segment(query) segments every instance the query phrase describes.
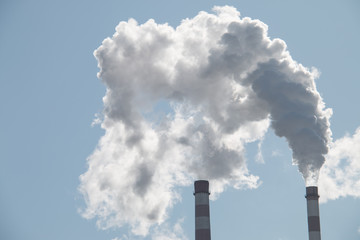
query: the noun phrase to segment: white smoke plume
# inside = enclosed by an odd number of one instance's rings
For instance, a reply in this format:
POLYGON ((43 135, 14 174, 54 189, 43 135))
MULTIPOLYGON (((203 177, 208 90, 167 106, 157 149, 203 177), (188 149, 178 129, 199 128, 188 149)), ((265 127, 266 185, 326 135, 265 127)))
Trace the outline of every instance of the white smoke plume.
POLYGON ((237 188, 256 188, 259 183, 259 178, 249 173, 244 156, 245 144, 249 142, 261 141, 270 125, 278 136, 285 137, 293 152, 293 160, 298 166, 307 184, 315 184, 332 136, 328 125, 332 110, 326 109, 313 81, 318 75, 316 70, 309 70, 293 60, 287 50, 285 42, 279 39, 270 39, 267 34, 267 25, 257 19, 241 18, 235 7, 214 7, 215 14, 201 12, 192 19, 186 19, 175 29, 165 24, 156 24, 152 19, 140 26, 134 19, 119 23, 113 36, 104 40, 102 44, 94 53, 100 68, 98 76, 106 86, 102 127, 106 131, 93 154, 88 159, 88 170, 80 177, 81 183, 79 188, 85 198, 87 206, 83 213, 86 218, 97 217, 99 228, 120 227, 128 224, 136 235, 147 235, 150 227, 165 222, 169 209, 181 198, 177 193, 177 187, 192 184, 194 179, 210 179, 212 196, 222 192, 228 185, 237 188))
POLYGON ((332 145, 326 157, 326 162, 320 171, 319 188, 320 201, 323 202, 349 196, 356 197, 360 197, 360 127, 355 132, 353 136, 346 136, 335 141, 332 145))

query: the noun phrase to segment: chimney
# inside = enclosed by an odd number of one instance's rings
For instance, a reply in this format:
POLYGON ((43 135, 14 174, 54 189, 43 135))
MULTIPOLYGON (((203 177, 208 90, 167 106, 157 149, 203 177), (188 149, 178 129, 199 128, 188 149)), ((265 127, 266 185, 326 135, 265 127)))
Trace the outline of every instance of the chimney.
POLYGON ((319 203, 318 201, 319 197, 318 192, 318 188, 315 186, 308 186, 310 187, 306 187, 306 194, 305 198, 307 199, 307 208, 308 222, 309 240, 321 240, 320 228, 319 207, 319 203))
POLYGON ((205 180, 199 180, 194 182, 195 209, 195 240, 211 240, 210 227, 210 223, 209 200, 209 182, 205 180))

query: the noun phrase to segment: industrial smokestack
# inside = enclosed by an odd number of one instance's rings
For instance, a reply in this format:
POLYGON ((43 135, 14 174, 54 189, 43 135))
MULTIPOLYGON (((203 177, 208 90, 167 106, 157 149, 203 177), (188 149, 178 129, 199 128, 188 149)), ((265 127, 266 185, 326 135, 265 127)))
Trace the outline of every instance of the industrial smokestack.
POLYGON ((209 199, 209 182, 205 180, 199 180, 194 182, 195 209, 195 240, 211 240, 210 222, 209 199))
POLYGON ((319 200, 318 189, 316 186, 308 186, 310 187, 306 187, 306 194, 305 198, 307 199, 307 206, 308 222, 309 240, 321 240, 320 228, 319 207, 318 198, 319 200))

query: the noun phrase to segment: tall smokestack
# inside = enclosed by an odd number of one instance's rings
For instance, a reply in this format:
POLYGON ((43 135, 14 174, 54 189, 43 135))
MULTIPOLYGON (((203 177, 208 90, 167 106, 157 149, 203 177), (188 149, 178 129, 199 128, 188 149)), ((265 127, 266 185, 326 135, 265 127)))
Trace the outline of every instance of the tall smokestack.
POLYGON ((194 182, 194 186, 195 206, 195 240, 211 240, 210 223, 209 200, 209 182, 205 180, 199 180, 194 182))
POLYGON ((307 199, 307 206, 308 222, 309 240, 321 240, 320 228, 319 207, 318 198, 319 200, 318 189, 316 186, 308 186, 310 187, 306 187, 306 194, 305 198, 307 199))

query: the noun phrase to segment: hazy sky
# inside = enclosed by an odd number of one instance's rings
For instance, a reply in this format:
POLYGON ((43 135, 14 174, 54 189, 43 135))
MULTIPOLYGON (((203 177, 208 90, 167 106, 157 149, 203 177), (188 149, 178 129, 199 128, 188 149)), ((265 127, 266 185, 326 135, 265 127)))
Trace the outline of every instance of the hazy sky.
MULTIPOLYGON (((154 239, 159 240, 194 239, 194 206, 192 178, 196 177, 196 160, 191 168, 182 167, 182 159, 177 157, 181 149, 163 154, 149 162, 145 161, 127 165, 125 160, 110 164, 110 159, 120 159, 126 152, 130 157, 139 137, 135 129, 146 129, 141 132, 150 139, 141 153, 149 152, 156 134, 143 125, 148 121, 158 121, 168 114, 175 114, 168 100, 178 100, 180 95, 167 96, 161 80, 164 74, 147 68, 147 60, 164 50, 160 41, 158 51, 153 45, 147 50, 142 38, 126 42, 123 36, 115 46, 139 46, 141 54, 122 62, 111 54, 97 55, 97 59, 105 59, 101 66, 117 66, 103 76, 103 82, 97 78, 98 63, 93 54, 107 37, 112 37, 119 22, 134 18, 140 26, 152 18, 158 24, 168 23, 169 29, 178 27, 185 18, 193 19, 201 11, 216 15, 212 7, 225 5, 234 6, 240 13, 240 18, 258 19, 267 25, 270 39, 280 38, 285 42, 291 58, 310 70, 314 66, 320 74, 315 80, 316 87, 327 107, 332 109, 333 113, 330 119, 332 135, 331 148, 320 184, 320 199, 328 201, 320 205, 320 220, 323 239, 358 239, 360 235, 360 151, 360 133, 355 131, 360 125, 360 112, 358 108, 360 83, 358 78, 360 43, 360 4, 356 1, 240 1, 57 1, 4 1, 0 2, 0 101, 1 107, 0 142, 0 239, 154 239), (116 76, 137 77, 141 94, 151 91, 147 99, 122 98, 126 92, 110 96, 106 89, 119 89, 116 76), (125 129, 110 121, 104 125, 92 124, 105 116, 127 122, 120 114, 130 110, 140 110, 145 118, 130 114, 125 129), (147 237, 136 236, 131 225, 140 220, 153 219, 163 223, 151 225, 147 237), (102 201, 98 204, 86 205, 83 193, 94 189, 83 184, 101 184, 100 189, 111 189, 103 194, 95 189, 91 196, 102 201), (155 198, 133 198, 126 195, 129 186, 133 192, 152 191, 155 198), (146 184, 154 169, 159 169, 157 186, 146 184), (117 145, 114 139, 126 135, 125 145, 117 145), (117 194, 123 194, 122 203, 110 200, 117 194), (96 222, 101 219, 101 226, 120 226, 101 230, 96 222), (148 77, 153 84, 144 85, 141 80, 148 77), (95 171, 88 170, 87 158, 95 171), (131 178, 142 179, 133 184, 131 178), (123 106, 112 111, 113 106, 123 106), (160 210, 147 212, 150 208, 160 210), (133 108, 122 108, 134 104, 133 108)), ((210 204, 212 239, 255 239, 294 240, 307 239, 305 184, 297 166, 292 165, 292 152, 284 138, 276 137, 272 128, 266 130, 266 118, 263 123, 245 129, 263 129, 258 132, 242 132, 244 141, 251 142, 237 147, 244 153, 234 158, 240 160, 226 164, 247 167, 241 172, 227 172, 222 164, 199 175, 231 182, 217 182, 212 191, 221 193, 210 204), (233 188, 241 181, 243 189, 233 188), (259 148, 263 156, 259 160, 259 148), (237 177, 228 178, 227 173, 237 177), (222 166, 222 174, 217 174, 222 166)), ((189 84, 171 86, 189 95, 181 97, 193 103, 209 103, 218 96, 212 90, 187 92, 188 86, 202 88, 204 84, 191 79, 197 68, 177 64, 177 71, 187 76, 189 84)), ((190 121, 184 122, 184 111, 163 129, 175 136, 190 121)), ((186 49, 191 59, 203 63, 202 54, 212 42, 186 49)), ((202 150, 189 152, 203 157, 208 146, 183 137, 179 139, 179 143, 192 145, 202 150)), ((210 106, 203 114, 213 121, 221 121, 210 106)), ((198 39, 196 34, 183 27, 184 33, 177 36, 177 44, 180 36, 198 39)), ((223 74, 217 58, 213 57, 214 65, 210 69, 223 74)), ((216 152, 220 158, 229 159, 235 152, 216 152)), ((178 55, 163 53, 159 58, 170 65, 173 59, 163 57, 178 55)), ((207 135, 211 144, 220 134, 207 135)), ((167 139, 162 141, 163 145, 175 149, 167 139)), ((129 27, 124 36, 130 36, 134 27, 129 27)), ((235 124, 221 124, 231 130, 235 124)), ((256 114, 251 119, 263 119, 256 114)), ((261 52, 255 56, 268 57, 261 52)), ((147 28, 146 33, 157 32, 147 28)), ((145 220, 146 225, 154 222, 145 220)), ((200 133, 211 131, 207 128, 200 133)))

